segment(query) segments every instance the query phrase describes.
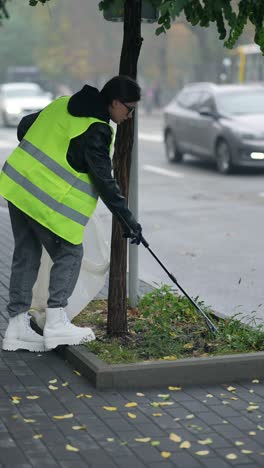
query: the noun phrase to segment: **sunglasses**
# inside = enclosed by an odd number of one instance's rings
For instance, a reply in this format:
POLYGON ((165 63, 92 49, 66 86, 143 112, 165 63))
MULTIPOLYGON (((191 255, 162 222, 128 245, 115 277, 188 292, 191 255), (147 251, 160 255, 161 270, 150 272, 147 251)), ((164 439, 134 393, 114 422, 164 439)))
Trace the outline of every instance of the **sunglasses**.
POLYGON ((135 107, 131 107, 126 104, 125 103, 121 101, 121 103, 125 106, 128 111, 127 116, 128 116, 132 115, 135 110, 135 107))

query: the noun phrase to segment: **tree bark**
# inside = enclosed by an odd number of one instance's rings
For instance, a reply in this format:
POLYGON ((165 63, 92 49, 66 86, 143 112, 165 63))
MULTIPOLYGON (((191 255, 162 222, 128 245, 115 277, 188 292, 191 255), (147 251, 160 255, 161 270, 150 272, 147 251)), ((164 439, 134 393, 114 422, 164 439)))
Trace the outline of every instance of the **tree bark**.
MULTIPOLYGON (((112 336, 121 336, 127 333, 127 281, 126 277, 127 265, 127 241, 122 238, 122 228, 117 220, 113 218, 112 225, 111 256, 109 282, 108 305, 107 333, 112 336)), ((141 0, 126 0, 124 6, 124 29, 123 42, 120 61, 119 74, 129 76, 136 79, 137 75, 137 65, 142 43, 141 32, 141 0)), ((119 125, 117 130, 113 160, 114 174, 124 197, 128 200, 129 179, 133 141, 134 117, 119 125)))

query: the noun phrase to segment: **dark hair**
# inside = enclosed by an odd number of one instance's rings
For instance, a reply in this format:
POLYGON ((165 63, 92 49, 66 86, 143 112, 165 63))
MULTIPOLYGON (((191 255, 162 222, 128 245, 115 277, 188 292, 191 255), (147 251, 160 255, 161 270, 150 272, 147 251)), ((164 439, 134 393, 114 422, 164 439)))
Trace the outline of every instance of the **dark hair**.
POLYGON ((136 102, 140 100, 141 96, 141 91, 140 87, 136 81, 128 76, 123 75, 119 75, 114 77, 107 82, 104 86, 100 92, 106 104, 110 105, 114 99, 118 99, 122 102, 136 102))

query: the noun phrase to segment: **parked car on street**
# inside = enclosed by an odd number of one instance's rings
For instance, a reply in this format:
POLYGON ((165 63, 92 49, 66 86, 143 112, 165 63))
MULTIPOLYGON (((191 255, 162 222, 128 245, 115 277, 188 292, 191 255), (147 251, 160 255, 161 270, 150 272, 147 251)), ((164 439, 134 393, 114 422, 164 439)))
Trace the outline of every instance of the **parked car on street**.
POLYGON ((13 83, 5 83, 0 86, 0 119, 4 126, 17 126, 21 119, 21 118, 30 113, 40 111, 52 101, 52 94, 44 91, 37 83, 23 82, 15 82, 13 83))
POLYGON ((164 136, 166 155, 169 162, 180 163, 183 159, 184 154, 188 153, 203 159, 209 159, 215 162, 219 172, 225 174, 230 172, 237 166, 264 168, 264 86, 260 84, 256 85, 218 85, 211 83, 196 83, 194 84, 186 85, 164 110, 164 136))

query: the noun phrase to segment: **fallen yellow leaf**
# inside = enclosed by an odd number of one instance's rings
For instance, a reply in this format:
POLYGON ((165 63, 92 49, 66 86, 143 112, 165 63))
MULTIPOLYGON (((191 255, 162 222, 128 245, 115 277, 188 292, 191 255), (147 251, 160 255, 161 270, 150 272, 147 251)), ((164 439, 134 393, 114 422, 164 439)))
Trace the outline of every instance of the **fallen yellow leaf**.
POLYGON ((247 434, 254 436, 256 435, 256 432, 255 431, 251 431, 247 434))
POLYGON ((151 441, 151 438, 149 437, 145 437, 147 438, 135 438, 134 440, 138 442, 146 443, 151 441))
POLYGON ((103 410, 104 409, 107 411, 117 411, 117 407, 113 407, 103 406, 103 410))
POLYGON ((28 400, 35 400, 41 398, 39 396, 33 395, 32 396, 30 395, 26 397, 28 400))
POLYGON ((74 414, 73 416, 73 413, 69 413, 69 414, 54 416, 52 417, 55 419, 59 420, 73 418, 74 414))
POLYGON ((244 445, 244 442, 240 441, 235 441, 235 445, 237 446, 241 446, 244 445))
POLYGON ((263 431, 264 429, 264 427, 260 425, 258 425, 257 428, 261 431, 263 431))
POLYGON ((131 402, 124 405, 124 406, 128 408, 135 407, 137 407, 139 405, 135 402, 131 402))
POLYGON ((33 419, 28 419, 24 418, 24 422, 29 423, 33 423, 37 421, 33 419))
POLYGON ((161 454, 162 457, 164 458, 168 458, 172 455, 171 454, 170 452, 162 451, 161 454))
POLYGON ((149 443, 153 446, 157 446, 160 445, 160 441, 151 441, 151 443, 149 443))
POLYGON ((163 398, 168 398, 171 396, 168 394, 158 394, 158 397, 163 398))
POLYGON ((142 397, 146 395, 142 393, 136 393, 136 395, 142 397))
POLYGON ((92 395, 88 394, 85 394, 85 397, 88 399, 92 398, 92 395))
POLYGON ((238 458, 236 454, 232 453, 228 454, 226 456, 227 459, 234 460, 238 458))
POLYGON ((204 451, 200 451, 194 452, 198 455, 201 456, 205 456, 209 454, 209 451, 207 450, 202 450, 204 451))
POLYGON ((37 440, 43 438, 43 435, 41 434, 36 434, 33 436, 34 437, 32 438, 37 440))
POLYGON ((259 382, 259 380, 258 379, 254 379, 253 381, 252 379, 252 383, 258 384, 259 382))
POLYGON ((168 389, 172 391, 178 391, 182 390, 182 387, 173 386, 169 386, 168 389))
POLYGON ((66 450, 76 452, 80 451, 79 450, 79 449, 69 444, 68 444, 65 446, 66 450))
POLYGON ((195 416, 192 414, 190 414, 186 416, 186 419, 193 419, 195 416))
POLYGON ((157 417, 159 417, 163 415, 162 413, 153 413, 152 416, 157 417))
POLYGON ((83 392, 82 394, 76 395, 76 399, 77 397, 78 399, 84 397, 84 396, 83 392))
POLYGON ((54 380, 49 380, 49 383, 52 384, 57 383, 57 379, 52 379, 54 380))
POLYGON ((67 382, 65 382, 61 384, 63 385, 61 386, 65 387, 69 385, 69 383, 67 382))
POLYGON ((107 438, 106 440, 109 442, 113 442, 114 440, 114 438, 107 438))
POLYGON ((191 447, 191 443, 188 441, 183 441, 180 445, 179 447, 185 449, 187 449, 191 447))
POLYGON ((51 385, 48 386, 49 389, 54 391, 59 389, 58 388, 58 387, 51 385))
POLYGON ((81 376, 81 373, 79 371, 75 370, 73 371, 76 375, 81 376))
POLYGON ((207 394, 206 397, 208 398, 212 398, 215 397, 211 394, 207 394))
POLYGON ((254 451, 243 449, 242 448, 241 453, 246 454, 252 454, 253 452, 254 451))
POLYGON ((175 356, 166 356, 161 359, 166 360, 172 361, 173 360, 177 360, 177 357, 175 356))
POLYGON ((129 418, 134 419, 138 418, 137 417, 135 414, 131 413, 127 413, 129 418))
POLYGON ((72 426, 72 429, 75 430, 85 430, 88 428, 84 425, 80 426, 72 426))
POLYGON ((251 405, 247 407, 247 411, 250 412, 254 411, 255 410, 259 409, 259 406, 255 405, 251 405))
POLYGON ((198 440, 198 443, 202 445, 212 444, 211 443, 213 442, 211 438, 209 438, 202 440, 198 440))
POLYGON ((175 433, 171 433, 169 437, 171 441, 179 443, 182 441, 182 438, 176 434, 175 433))
POLYGON ((231 392, 237 391, 236 390, 236 388, 231 386, 230 386, 226 389, 231 392))

